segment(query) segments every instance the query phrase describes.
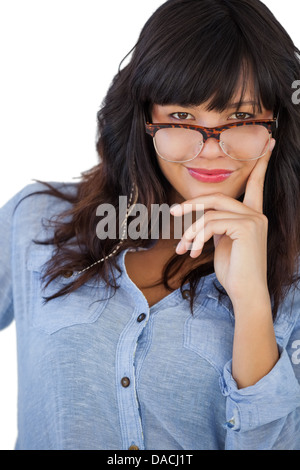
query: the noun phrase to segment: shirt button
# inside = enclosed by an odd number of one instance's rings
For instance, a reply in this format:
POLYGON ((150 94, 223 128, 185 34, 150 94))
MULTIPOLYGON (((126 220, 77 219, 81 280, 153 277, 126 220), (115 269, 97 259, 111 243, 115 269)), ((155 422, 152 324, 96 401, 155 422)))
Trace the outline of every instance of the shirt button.
POLYGON ((128 449, 129 450, 139 450, 139 447, 135 445, 131 445, 128 449))
POLYGON ((130 379, 127 377, 123 377, 121 380, 121 385, 125 388, 127 388, 130 384, 130 379))
POLYGON ((63 277, 66 278, 70 278, 73 274, 73 272, 71 271, 66 271, 63 273, 63 277))
POLYGON ((137 318, 137 322, 139 322, 139 323, 145 320, 146 316, 146 315, 147 314, 144 313, 140 314, 137 318))
POLYGON ((187 300, 190 300, 190 290, 184 290, 182 293, 182 297, 187 300))
POLYGON ((230 429, 232 429, 235 425, 235 421, 234 417, 232 418, 227 422, 226 423, 227 427, 230 429))

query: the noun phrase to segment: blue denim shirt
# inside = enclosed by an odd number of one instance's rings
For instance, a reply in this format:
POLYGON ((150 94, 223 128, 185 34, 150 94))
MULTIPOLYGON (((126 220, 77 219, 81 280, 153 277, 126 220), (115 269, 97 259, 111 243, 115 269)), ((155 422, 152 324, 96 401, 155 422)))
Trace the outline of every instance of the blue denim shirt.
MULTIPOLYGON (((234 317, 230 300, 220 300, 215 285, 220 286, 214 273, 201 280, 194 315, 190 313, 187 291, 183 297, 179 288, 150 308, 144 296, 127 275, 124 263, 127 250, 118 254, 118 263, 122 271, 118 279, 119 288, 115 294, 105 287, 104 282, 93 279, 71 294, 43 304, 43 296, 53 294, 71 280, 60 276, 42 291, 41 276, 44 263, 51 257, 53 246, 35 245, 32 240, 47 238, 51 233, 41 223, 71 206, 66 202, 48 195, 37 195, 27 198, 14 210, 19 200, 26 195, 46 188, 38 182, 24 187, 0 209, 0 327, 4 328, 15 319, 18 349, 18 435, 16 449, 26 450, 65 449, 95 449, 122 450, 135 446, 142 450, 300 449, 300 302, 299 291, 291 292, 280 309, 275 328, 281 358, 271 372, 253 386, 239 390, 231 374, 232 347, 234 330, 234 317)), ((56 186, 72 192, 77 186, 73 183, 65 184, 54 182, 56 186)))

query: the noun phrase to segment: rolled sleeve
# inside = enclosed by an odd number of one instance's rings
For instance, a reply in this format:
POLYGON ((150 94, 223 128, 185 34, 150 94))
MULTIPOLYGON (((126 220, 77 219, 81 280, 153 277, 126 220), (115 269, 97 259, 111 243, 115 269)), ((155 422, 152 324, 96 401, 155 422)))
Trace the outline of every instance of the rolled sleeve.
POLYGON ((300 387, 296 377, 289 357, 286 350, 284 349, 280 351, 280 358, 272 370, 267 375, 254 385, 243 389, 238 389, 237 385, 232 376, 232 360, 225 365, 223 377, 221 380, 221 390, 223 395, 227 397, 226 412, 226 421, 225 426, 232 431, 241 432, 250 431, 286 417, 300 406, 300 387))

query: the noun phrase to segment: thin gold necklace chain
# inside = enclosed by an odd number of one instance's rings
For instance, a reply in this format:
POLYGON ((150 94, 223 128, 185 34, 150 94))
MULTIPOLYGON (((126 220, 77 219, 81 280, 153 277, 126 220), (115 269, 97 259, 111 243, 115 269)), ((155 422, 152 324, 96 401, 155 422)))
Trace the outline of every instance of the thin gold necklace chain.
POLYGON ((96 265, 101 263, 115 255, 123 243, 124 242, 127 228, 127 220, 133 210, 138 198, 138 189, 136 185, 133 185, 131 191, 128 204, 127 207, 126 216, 124 220, 121 225, 121 228, 123 228, 121 237, 120 242, 110 254, 102 258, 84 269, 80 271, 78 271, 72 274, 72 276, 65 276, 68 277, 72 277, 77 276, 88 270, 96 265), (134 190, 136 193, 133 205, 132 202, 134 190))

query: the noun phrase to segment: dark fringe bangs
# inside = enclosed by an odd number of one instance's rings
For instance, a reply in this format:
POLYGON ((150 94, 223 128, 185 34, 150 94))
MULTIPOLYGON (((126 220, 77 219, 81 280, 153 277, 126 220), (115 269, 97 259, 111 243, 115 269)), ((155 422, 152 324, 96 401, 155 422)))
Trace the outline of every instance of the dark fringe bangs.
POLYGON ((222 22, 219 17, 214 29, 198 28, 195 33, 184 38, 182 32, 169 37, 167 33, 165 43, 152 45, 152 51, 150 55, 145 54, 143 58, 133 56, 132 66, 135 71, 131 77, 130 90, 134 101, 142 103, 147 106, 154 103, 162 105, 175 104, 186 106, 197 106, 207 102, 207 109, 223 112, 236 94, 237 89, 241 88, 241 92, 238 102, 242 102, 250 81, 253 85, 252 98, 258 105, 254 112, 260 112, 262 104, 266 109, 275 109, 277 101, 276 96, 280 91, 275 75, 271 78, 269 64, 262 64, 259 54, 259 47, 252 44, 251 52, 247 47, 247 43, 241 31, 229 17, 222 22))

